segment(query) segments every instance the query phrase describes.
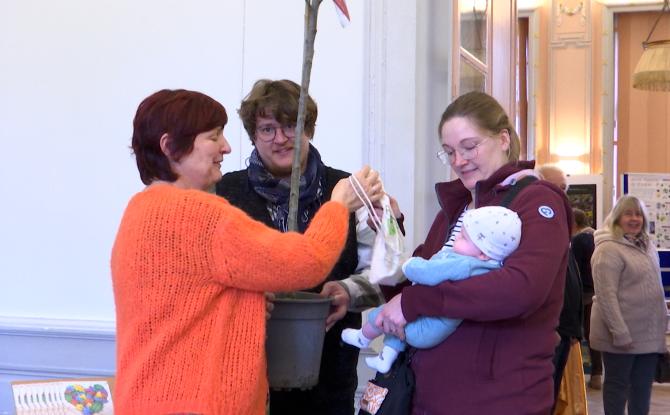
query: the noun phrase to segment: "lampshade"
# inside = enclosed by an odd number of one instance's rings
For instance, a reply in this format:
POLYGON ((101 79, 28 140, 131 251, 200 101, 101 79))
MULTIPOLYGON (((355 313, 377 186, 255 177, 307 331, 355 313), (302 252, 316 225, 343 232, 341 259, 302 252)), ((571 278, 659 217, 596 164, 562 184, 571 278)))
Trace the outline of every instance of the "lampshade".
POLYGON ((670 39, 651 42, 645 44, 645 49, 635 69, 633 76, 633 87, 637 89, 655 91, 670 91, 670 39))
POLYGON ((665 12, 670 12, 670 0, 664 0, 663 6, 646 39, 642 44, 644 51, 637 65, 633 74, 633 87, 637 89, 656 91, 670 91, 670 39, 654 41, 649 41, 658 23, 665 12))

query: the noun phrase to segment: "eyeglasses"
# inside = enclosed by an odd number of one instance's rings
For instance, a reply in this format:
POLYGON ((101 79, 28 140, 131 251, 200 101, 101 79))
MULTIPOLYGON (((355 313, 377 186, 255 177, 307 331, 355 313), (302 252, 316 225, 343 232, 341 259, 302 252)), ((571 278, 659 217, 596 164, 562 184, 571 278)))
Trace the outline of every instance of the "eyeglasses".
POLYGON ((276 137, 277 130, 281 129, 282 133, 285 137, 289 139, 293 139, 296 135, 296 126, 294 125, 281 126, 269 125, 264 125, 256 128, 256 137, 261 140, 265 142, 272 142, 276 137))
POLYGON ((491 136, 487 136, 477 143, 473 144, 461 149, 456 150, 452 149, 445 149, 441 150, 436 153, 437 158, 445 165, 454 163, 456 159, 456 151, 463 160, 471 160, 477 157, 479 147, 486 141, 491 138, 491 136))

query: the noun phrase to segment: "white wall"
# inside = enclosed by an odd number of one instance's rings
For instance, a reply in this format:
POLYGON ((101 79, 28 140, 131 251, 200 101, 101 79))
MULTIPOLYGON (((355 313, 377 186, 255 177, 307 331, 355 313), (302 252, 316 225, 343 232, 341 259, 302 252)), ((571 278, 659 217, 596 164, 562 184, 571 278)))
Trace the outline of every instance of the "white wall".
MULTIPOLYGON (((141 99, 160 88, 183 88, 199 90, 224 103, 231 119, 225 130, 234 152, 226 159, 223 170, 239 169, 252 149, 235 113, 241 99, 259 77, 301 79, 304 2, 265 0, 195 0, 187 2, 170 0, 58 0, 1 0, 0 7, 0 139, 5 156, 0 166, 2 203, 0 209, 0 315, 113 321, 114 310, 109 268, 110 251, 122 212, 129 197, 142 188, 129 148, 132 118, 141 99)), ((315 141, 326 163, 342 169, 355 170, 362 164, 363 27, 365 22, 362 2, 349 1, 352 23, 345 29, 339 25, 332 2, 325 1, 321 8, 310 92, 320 106, 315 141)))
MULTIPOLYGON (((234 150, 222 167, 225 172, 243 167, 252 147, 235 113, 240 101, 258 78, 301 80, 304 2, 284 0, 70 0, 0 0, 0 145, 4 155, 0 167, 0 414, 13 412, 9 381, 78 376, 111 376, 114 372, 114 306, 109 268, 110 252, 118 224, 129 197, 143 188, 129 147, 134 113, 141 99, 161 88, 184 88, 202 91, 223 103, 231 118, 224 131, 234 150)), ((432 184, 449 176, 445 167, 436 162, 437 138, 435 129, 448 98, 449 29, 442 23, 449 20, 449 6, 442 0, 425 0, 418 4, 404 0, 348 1, 352 22, 347 28, 340 28, 331 0, 321 4, 310 92, 320 106, 314 142, 327 164, 352 172, 366 162, 382 172, 387 191, 397 198, 405 215, 409 250, 422 241, 437 209, 432 184)))

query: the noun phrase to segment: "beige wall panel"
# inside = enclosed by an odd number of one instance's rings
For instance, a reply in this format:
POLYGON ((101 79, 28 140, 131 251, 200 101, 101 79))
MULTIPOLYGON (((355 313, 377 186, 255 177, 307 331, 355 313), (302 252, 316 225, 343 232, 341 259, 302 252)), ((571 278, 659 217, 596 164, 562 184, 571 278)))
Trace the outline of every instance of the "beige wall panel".
POLYGON ((552 67, 551 71, 550 116, 550 134, 551 140, 550 149, 552 159, 558 156, 564 159, 568 158, 575 162, 585 162, 583 167, 570 169, 572 173, 583 174, 588 173, 588 156, 590 152, 590 139, 591 81, 590 77, 591 57, 590 47, 573 47, 571 48, 553 48, 551 54, 552 67))

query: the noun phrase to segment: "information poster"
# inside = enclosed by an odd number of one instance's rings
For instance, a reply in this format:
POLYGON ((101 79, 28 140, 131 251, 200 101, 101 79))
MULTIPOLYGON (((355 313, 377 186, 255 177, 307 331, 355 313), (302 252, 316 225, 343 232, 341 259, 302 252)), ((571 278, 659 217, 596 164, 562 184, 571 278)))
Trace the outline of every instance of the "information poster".
POLYGON ((650 236, 658 249, 665 250, 670 250, 670 174, 655 174, 633 173, 627 173, 623 175, 623 190, 625 194, 635 195, 644 201, 648 210, 649 216, 649 225, 650 236))

